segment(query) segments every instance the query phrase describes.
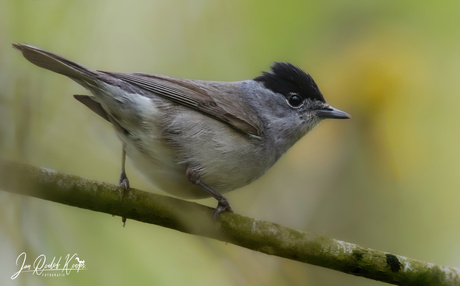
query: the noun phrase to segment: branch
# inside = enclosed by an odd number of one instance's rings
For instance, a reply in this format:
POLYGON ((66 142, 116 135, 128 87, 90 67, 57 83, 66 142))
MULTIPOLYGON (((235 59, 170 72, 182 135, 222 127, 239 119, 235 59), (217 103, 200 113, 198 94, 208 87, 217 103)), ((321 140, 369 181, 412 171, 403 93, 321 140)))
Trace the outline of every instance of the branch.
POLYGON ((114 185, 86 179, 57 172, 53 170, 10 162, 0 161, 0 190, 47 200, 91 210, 120 216, 177 230, 183 232, 216 239, 268 254, 282 257, 384 282, 402 285, 460 285, 460 268, 445 267, 363 247, 350 243, 303 232, 276 224, 230 213, 221 214, 217 223, 212 220, 213 209, 194 203, 133 189, 130 190, 126 196, 122 197, 120 188, 114 185))

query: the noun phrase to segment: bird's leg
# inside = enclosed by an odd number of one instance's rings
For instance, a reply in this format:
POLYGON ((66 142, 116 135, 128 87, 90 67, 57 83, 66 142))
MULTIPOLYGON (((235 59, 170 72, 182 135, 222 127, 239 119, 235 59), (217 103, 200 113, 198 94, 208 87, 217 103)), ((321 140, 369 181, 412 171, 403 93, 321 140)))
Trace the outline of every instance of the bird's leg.
MULTIPOLYGON (((119 180, 119 186, 122 187, 122 194, 121 198, 123 202, 123 199, 127 193, 130 187, 129 185, 129 181, 126 174, 125 169, 126 153, 125 146, 123 146, 122 151, 122 163, 121 172, 119 180)), ((123 228, 125 226, 126 222, 126 217, 122 217, 123 228)))
POLYGON ((213 213, 213 219, 216 220, 220 213, 227 211, 232 212, 233 212, 232 208, 226 198, 218 192, 213 189, 204 183, 200 181, 200 175, 198 169, 197 171, 198 168, 189 167, 186 172, 187 178, 193 183, 201 187, 219 202, 213 213))
POLYGON ((226 198, 218 192, 214 190, 210 187, 202 182, 198 181, 196 184, 201 187, 205 190, 218 201, 218 204, 213 213, 213 219, 216 220, 219 214, 226 211, 233 212, 232 208, 226 198))
POLYGON ((130 188, 129 183, 129 181, 126 174, 125 169, 126 153, 125 148, 123 145, 122 154, 122 164, 120 177, 119 182, 119 186, 121 186, 124 190, 128 190, 130 188))

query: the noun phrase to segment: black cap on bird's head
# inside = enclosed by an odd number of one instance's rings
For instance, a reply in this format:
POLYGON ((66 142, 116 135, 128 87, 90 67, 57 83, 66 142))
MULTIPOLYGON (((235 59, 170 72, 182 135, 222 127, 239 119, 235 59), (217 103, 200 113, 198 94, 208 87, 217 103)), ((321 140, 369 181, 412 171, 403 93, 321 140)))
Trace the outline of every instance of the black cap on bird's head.
POLYGON ((271 67, 271 72, 263 72, 261 76, 254 78, 254 80, 262 83, 267 88, 276 93, 278 93, 284 96, 291 107, 295 108, 300 106, 307 100, 318 103, 314 105, 319 107, 315 109, 317 117, 328 118, 345 119, 352 117, 344 112, 334 108, 328 105, 318 87, 312 77, 307 73, 296 66, 289 63, 281 62, 275 62, 271 67))

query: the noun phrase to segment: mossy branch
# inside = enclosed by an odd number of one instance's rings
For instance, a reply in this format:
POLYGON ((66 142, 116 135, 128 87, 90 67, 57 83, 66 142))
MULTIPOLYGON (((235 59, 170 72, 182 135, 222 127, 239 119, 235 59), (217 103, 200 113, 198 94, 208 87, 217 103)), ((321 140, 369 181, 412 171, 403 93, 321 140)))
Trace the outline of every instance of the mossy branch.
POLYGON ((401 285, 460 285, 460 268, 445 267, 359 246, 355 244, 337 240, 324 236, 314 235, 272 223, 229 213, 220 214, 218 223, 212 220, 213 209, 194 203, 133 189, 132 188, 124 198, 118 186, 82 178, 47 169, 0 160, 0 190, 47 200, 91 210, 125 217, 130 219, 158 225, 184 232, 216 239, 268 254, 282 257, 384 282, 401 285))

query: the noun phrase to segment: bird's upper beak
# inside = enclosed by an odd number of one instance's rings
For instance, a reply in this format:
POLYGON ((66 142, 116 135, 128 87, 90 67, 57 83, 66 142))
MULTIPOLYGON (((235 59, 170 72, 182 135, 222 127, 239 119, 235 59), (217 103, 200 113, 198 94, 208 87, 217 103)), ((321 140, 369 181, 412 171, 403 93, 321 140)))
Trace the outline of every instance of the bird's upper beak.
POLYGON ((334 108, 330 106, 328 106, 324 108, 316 111, 317 116, 321 118, 343 119, 347 119, 351 118, 351 116, 345 112, 342 111, 334 108))

